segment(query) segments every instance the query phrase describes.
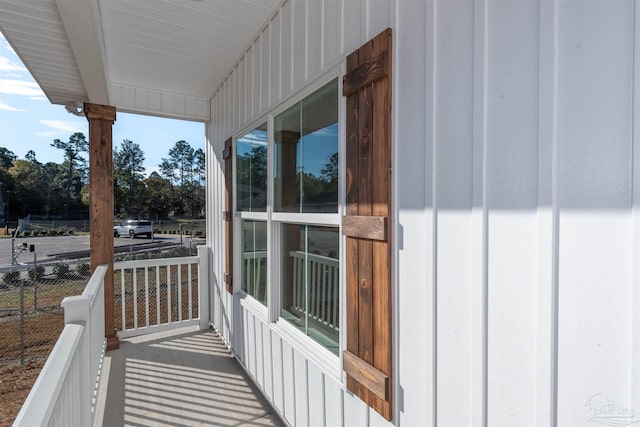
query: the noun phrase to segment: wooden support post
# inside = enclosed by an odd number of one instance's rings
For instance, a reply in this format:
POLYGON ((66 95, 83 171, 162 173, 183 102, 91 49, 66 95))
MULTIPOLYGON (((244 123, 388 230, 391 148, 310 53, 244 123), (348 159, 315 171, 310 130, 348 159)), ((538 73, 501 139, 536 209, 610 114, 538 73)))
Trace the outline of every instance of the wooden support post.
POLYGON ((107 341, 107 350, 117 349, 119 345, 118 339, 115 333, 114 318, 114 292, 113 263, 114 255, 113 226, 114 222, 113 209, 113 166, 112 143, 112 126, 116 119, 116 112, 115 107, 85 103, 84 111, 89 123, 89 149, 90 215, 90 242, 91 264, 92 271, 101 264, 106 264, 108 268, 105 276, 104 291, 105 315, 105 334, 107 341))

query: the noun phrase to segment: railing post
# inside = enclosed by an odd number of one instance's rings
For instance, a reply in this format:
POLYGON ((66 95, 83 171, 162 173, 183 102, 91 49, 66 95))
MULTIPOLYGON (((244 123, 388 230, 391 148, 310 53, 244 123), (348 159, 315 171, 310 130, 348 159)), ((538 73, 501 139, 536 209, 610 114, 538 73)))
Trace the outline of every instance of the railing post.
POLYGON ((197 249, 199 259, 198 266, 198 310, 200 331, 208 328, 210 319, 209 300, 209 247, 205 245, 200 245, 197 249))
POLYGON ((79 344, 80 357, 78 358, 80 365, 79 376, 80 374, 79 383, 80 392, 78 398, 79 405, 78 405, 80 425, 91 425, 92 380, 91 365, 90 359, 92 355, 91 349, 92 335, 90 315, 91 301, 91 296, 80 295, 80 296, 65 297, 61 304, 64 310, 64 315, 65 325, 70 324, 76 324, 86 327, 82 340, 79 344))

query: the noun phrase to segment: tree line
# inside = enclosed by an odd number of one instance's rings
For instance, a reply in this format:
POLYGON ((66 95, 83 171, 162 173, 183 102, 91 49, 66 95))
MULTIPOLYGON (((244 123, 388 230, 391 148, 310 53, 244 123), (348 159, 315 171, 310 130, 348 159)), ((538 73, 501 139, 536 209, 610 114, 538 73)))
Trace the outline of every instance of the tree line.
MULTIPOLYGON (((205 156, 203 149, 194 149, 186 140, 177 141, 158 167, 158 171, 153 171, 147 177, 144 163, 145 155, 138 143, 125 139, 113 152, 114 211, 118 216, 155 218, 181 217, 198 218, 204 216, 205 202, 205 156)), ((46 217, 73 219, 87 218, 89 207, 88 172, 88 141, 83 133, 74 133, 65 141, 56 138, 50 145, 64 152, 63 163, 48 162, 44 163, 37 160, 35 151, 31 150, 21 159, 5 147, 0 147, 0 189, 3 197, 6 217, 14 220, 29 214, 46 217)))

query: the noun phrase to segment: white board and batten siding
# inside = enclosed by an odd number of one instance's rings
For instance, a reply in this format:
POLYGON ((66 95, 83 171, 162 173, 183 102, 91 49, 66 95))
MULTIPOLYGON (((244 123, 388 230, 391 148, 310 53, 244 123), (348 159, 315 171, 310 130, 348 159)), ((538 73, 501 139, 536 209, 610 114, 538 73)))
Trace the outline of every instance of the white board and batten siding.
MULTIPOLYGON (((393 424, 404 426, 589 426, 595 410, 607 402, 640 414, 640 177, 640 148, 637 136, 640 124, 640 11, 632 0, 407 1, 397 0, 287 0, 265 26, 211 99, 211 120, 208 129, 209 236, 224 236, 222 219, 224 184, 221 155, 225 140, 251 124, 345 59, 346 55, 385 28, 393 28, 394 258, 395 409, 393 424)), ((263 316, 224 290, 224 242, 217 237, 212 244, 212 317, 215 324, 264 393, 289 423, 298 426, 390 426, 270 325, 263 316)))

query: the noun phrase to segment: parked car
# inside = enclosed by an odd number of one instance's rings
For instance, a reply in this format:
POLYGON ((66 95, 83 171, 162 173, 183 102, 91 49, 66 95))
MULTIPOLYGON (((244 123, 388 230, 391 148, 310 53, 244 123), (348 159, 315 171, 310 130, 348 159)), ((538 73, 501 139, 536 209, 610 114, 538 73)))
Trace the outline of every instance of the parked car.
POLYGON ((147 238, 151 238, 153 234, 152 224, 151 221, 145 220, 125 220, 120 225, 114 226, 114 237, 127 236, 131 238, 135 238, 140 235, 146 235, 147 238))

